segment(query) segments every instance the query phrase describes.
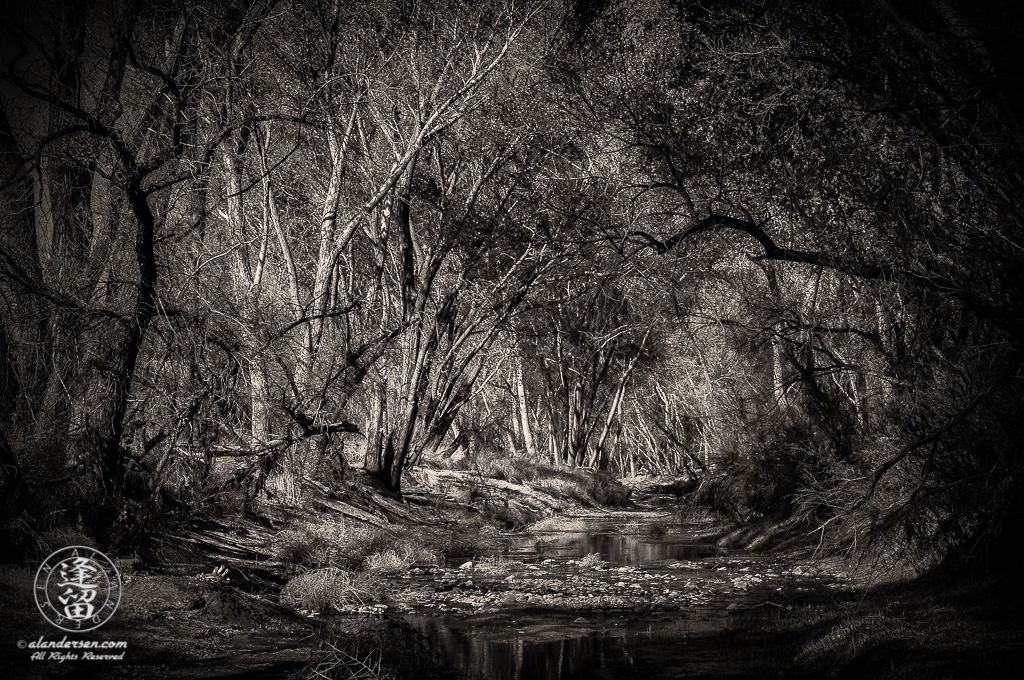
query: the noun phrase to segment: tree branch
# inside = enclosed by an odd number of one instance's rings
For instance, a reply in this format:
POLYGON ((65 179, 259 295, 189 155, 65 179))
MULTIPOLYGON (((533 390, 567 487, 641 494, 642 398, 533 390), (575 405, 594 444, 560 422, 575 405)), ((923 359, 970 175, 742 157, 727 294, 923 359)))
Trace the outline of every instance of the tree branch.
POLYGON ((959 299, 966 307, 980 318, 989 321, 1007 333, 1016 341, 1024 335, 1022 325, 1001 309, 944 277, 919 274, 880 264, 864 263, 848 258, 834 256, 829 253, 799 250, 779 246, 763 228, 766 220, 761 223, 713 213, 685 230, 668 238, 664 242, 643 231, 631 231, 626 236, 637 236, 643 239, 660 254, 669 252, 686 239, 704 232, 727 230, 739 231, 753 238, 763 248, 763 254, 752 258, 807 264, 826 268, 855 277, 876 280, 908 283, 944 296, 951 296, 959 299))

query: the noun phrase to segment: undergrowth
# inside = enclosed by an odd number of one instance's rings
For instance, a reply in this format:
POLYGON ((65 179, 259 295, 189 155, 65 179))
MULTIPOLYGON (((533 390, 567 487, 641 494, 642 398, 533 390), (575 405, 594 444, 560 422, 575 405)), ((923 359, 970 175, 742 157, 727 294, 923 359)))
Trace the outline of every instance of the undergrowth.
POLYGON ((357 573, 337 567, 327 567, 309 571, 292 578, 281 592, 281 602, 299 609, 317 612, 330 608, 338 610, 347 605, 359 605, 378 600, 386 593, 387 582, 374 573, 357 573))
POLYGON ((428 550, 446 557, 458 557, 491 554, 498 550, 500 535, 497 529, 480 514, 461 509, 450 511, 439 511, 433 516, 431 524, 417 528, 417 540, 428 550))
POLYGON ((389 568, 400 562, 410 565, 417 562, 433 563, 439 558, 438 552, 425 542, 419 540, 409 531, 391 530, 364 526, 342 521, 319 523, 307 523, 279 532, 274 543, 275 556, 283 562, 311 568, 334 566, 355 569, 363 568, 381 570, 387 564, 389 568))
POLYGON ((376 573, 384 575, 397 574, 402 574, 406 572, 416 560, 410 552, 403 551, 401 554, 392 548, 381 552, 375 552, 367 557, 365 563, 365 568, 367 572, 376 573))

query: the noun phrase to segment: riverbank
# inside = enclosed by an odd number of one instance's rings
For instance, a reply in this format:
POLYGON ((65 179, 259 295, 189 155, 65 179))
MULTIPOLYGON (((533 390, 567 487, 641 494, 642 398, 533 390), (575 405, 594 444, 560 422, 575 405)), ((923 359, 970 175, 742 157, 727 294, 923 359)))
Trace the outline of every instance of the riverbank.
POLYGON ((259 516, 209 519, 163 533, 145 555, 117 560, 124 582, 123 602, 114 618, 91 637, 129 643, 123 661, 30 661, 30 650, 18 650, 16 641, 60 638, 35 609, 30 568, 11 566, 0 569, 0 639, 6 640, 2 661, 20 677, 174 678, 179 677, 403 677, 402 672, 429 667, 438 678, 588 677, 598 671, 609 677, 687 673, 687 677, 997 677, 1021 652, 1022 627, 1018 607, 1000 602, 997 590, 931 584, 908 590, 870 592, 868 574, 851 570, 840 561, 810 563, 798 550, 780 554, 721 547, 717 539, 731 534, 727 525, 684 517, 665 503, 652 502, 628 509, 589 508, 517 482, 444 474, 444 487, 421 485, 402 501, 358 488, 344 495, 321 488, 306 509, 265 509, 259 516), (547 516, 516 532, 486 507, 524 508, 547 516), (317 589, 297 587, 317 574, 317 589))
MULTIPOLYGON (((724 666, 737 668, 734 651, 720 641, 756 632, 758 653, 744 656, 743 666, 749 674, 790 667, 791 649, 751 628, 756 620, 788 615, 801 603, 849 596, 846 585, 800 566, 754 557, 729 556, 683 532, 645 533, 666 518, 649 513, 589 514, 563 519, 574 531, 545 530, 533 536, 541 549, 479 558, 456 566, 414 566, 404 572, 379 575, 378 597, 308 609, 281 606, 287 575, 239 568, 188 574, 143 571, 137 563, 120 562, 125 584, 122 608, 96 639, 128 641, 126 663, 109 663, 103 668, 68 663, 44 666, 8 656, 9 667, 41 677, 217 677, 279 677, 286 672, 314 678, 313 668, 324 669, 326 644, 335 652, 331 677, 344 677, 354 658, 373 651, 367 640, 377 639, 378 649, 403 649, 403 654, 378 657, 382 677, 409 656, 433 658, 438 672, 448 668, 453 677, 506 678, 516 665, 492 665, 510 651, 521 660, 520 669, 546 667, 558 660, 561 677, 584 677, 603 656, 617 671, 628 672, 635 655, 659 657, 685 640, 685 647, 699 654, 705 673, 724 666), (577 554, 591 547, 582 537, 617 545, 613 553, 633 564, 606 562, 595 553, 577 554), (660 559, 661 553, 703 554, 693 559, 660 559), (554 647, 560 650, 557 657, 547 658, 554 647), (660 554, 647 546, 660 546, 660 554)), ((2 574, 5 597, 13 615, 6 618, 2 635, 31 641, 56 635, 34 612, 29 570, 7 569, 2 574)), ((522 544, 525 535, 505 536, 508 545, 522 544)), ((675 655, 673 663, 691 663, 675 655)))

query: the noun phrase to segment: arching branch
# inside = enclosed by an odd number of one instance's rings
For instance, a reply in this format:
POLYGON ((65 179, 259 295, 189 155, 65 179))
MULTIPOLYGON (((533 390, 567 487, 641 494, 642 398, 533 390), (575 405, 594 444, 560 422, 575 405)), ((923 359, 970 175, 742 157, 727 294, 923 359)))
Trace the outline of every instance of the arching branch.
POLYGON ((942 276, 920 274, 882 264, 861 262, 855 259, 816 251, 806 251, 779 246, 764 229, 765 221, 759 223, 749 220, 713 213, 683 231, 670 237, 663 242, 643 231, 631 231, 628 235, 642 238, 661 255, 670 251, 684 241, 700 233, 725 230, 739 231, 754 239, 762 248, 763 253, 752 257, 756 260, 768 260, 806 264, 829 269, 858 278, 905 283, 941 295, 959 299, 964 306, 980 318, 992 323, 1008 334, 1015 341, 1024 340, 1024 326, 1001 308, 981 298, 973 292, 942 276))

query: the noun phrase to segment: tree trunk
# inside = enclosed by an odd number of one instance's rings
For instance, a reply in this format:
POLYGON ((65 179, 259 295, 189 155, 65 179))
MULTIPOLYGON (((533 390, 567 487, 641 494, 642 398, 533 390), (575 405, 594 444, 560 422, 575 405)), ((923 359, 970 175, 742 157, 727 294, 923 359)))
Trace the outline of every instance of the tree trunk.
POLYGON ((384 424, 385 402, 386 392, 383 384, 375 384, 368 389, 369 409, 365 428, 366 436, 363 467, 368 471, 378 475, 382 469, 382 444, 384 424))
POLYGON ((514 360, 513 376, 516 398, 518 421, 527 454, 531 460, 535 460, 539 457, 531 426, 523 373, 522 357, 516 349, 514 360))

